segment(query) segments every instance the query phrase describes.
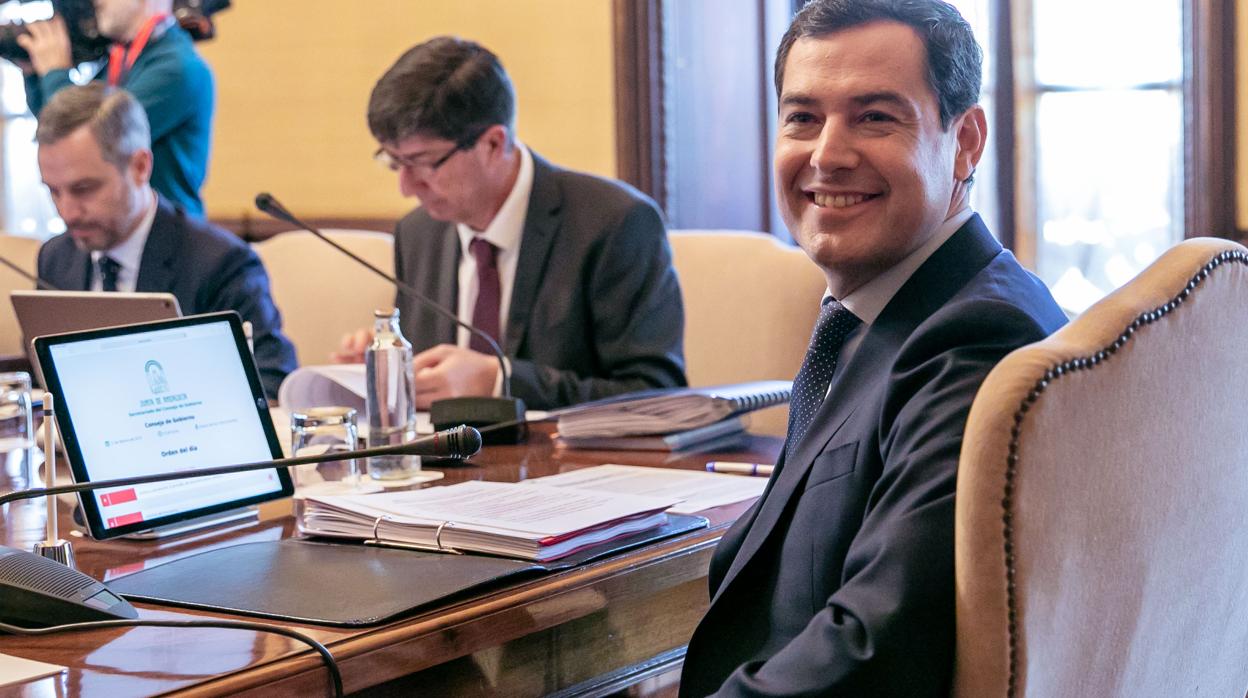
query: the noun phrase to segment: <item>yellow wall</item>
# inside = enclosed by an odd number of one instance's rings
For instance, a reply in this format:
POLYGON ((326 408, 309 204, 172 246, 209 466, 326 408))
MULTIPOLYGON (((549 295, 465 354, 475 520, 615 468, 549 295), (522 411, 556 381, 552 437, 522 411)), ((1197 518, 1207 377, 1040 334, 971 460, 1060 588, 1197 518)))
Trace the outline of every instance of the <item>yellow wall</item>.
POLYGON ((257 191, 270 190, 298 214, 311 217, 397 217, 415 205, 398 194, 396 178, 369 159, 376 147, 365 122, 367 98, 375 82, 405 49, 434 35, 453 34, 477 40, 499 55, 517 90, 519 137, 547 158, 562 165, 609 176, 616 174, 613 87, 611 0, 373 0, 345 2, 333 0, 242 0, 216 16, 217 38, 198 47, 215 72, 217 97, 212 156, 204 196, 211 218, 255 217, 252 201, 257 191))

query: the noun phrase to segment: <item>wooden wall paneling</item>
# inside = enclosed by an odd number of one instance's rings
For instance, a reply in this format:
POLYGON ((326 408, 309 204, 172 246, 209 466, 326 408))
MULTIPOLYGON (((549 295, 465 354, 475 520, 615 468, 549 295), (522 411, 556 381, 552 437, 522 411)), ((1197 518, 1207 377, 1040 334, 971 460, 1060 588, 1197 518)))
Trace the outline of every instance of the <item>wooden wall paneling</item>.
POLYGON ((1184 54, 1186 79, 1184 84, 1185 122, 1184 173, 1185 237, 1211 236, 1245 240, 1245 232, 1237 230, 1235 215, 1235 97, 1235 4, 1222 0, 1184 0, 1185 32, 1184 54))

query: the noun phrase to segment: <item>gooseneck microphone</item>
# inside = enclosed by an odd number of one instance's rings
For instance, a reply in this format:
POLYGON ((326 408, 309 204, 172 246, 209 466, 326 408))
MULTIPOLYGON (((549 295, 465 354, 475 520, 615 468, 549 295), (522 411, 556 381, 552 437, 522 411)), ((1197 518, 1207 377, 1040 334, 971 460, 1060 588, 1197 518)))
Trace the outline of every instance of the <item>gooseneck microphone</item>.
POLYGON ((8 268, 19 276, 34 284, 35 288, 41 290, 57 291, 61 289, 36 276, 29 273, 12 261, 0 255, 0 264, 8 268))
POLYGON ((403 444, 350 451, 341 451, 240 464, 102 480, 44 488, 22 490, 0 495, 0 507, 10 502, 40 497, 130 486, 158 482, 246 472, 378 456, 397 455, 428 456, 460 460, 475 454, 480 450, 482 443, 481 434, 469 425, 451 428, 403 444))
POLYGON ((415 300, 485 341, 498 360, 503 397, 464 397, 439 400, 431 404, 430 417, 435 427, 442 428, 460 424, 483 428, 487 443, 517 443, 527 436, 524 401, 511 396, 511 377, 501 348, 494 337, 459 318, 457 314, 427 296, 409 284, 388 274, 334 241, 317 229, 305 223, 291 213, 271 194, 263 192, 256 195, 255 204, 260 211, 308 232, 390 283, 400 292, 415 300))

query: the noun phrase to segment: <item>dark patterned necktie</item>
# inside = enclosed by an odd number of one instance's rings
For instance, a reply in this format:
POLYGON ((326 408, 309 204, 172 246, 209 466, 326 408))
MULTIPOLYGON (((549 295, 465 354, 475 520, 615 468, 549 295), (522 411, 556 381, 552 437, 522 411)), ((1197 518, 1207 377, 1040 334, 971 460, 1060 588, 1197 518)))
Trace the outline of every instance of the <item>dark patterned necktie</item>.
POLYGON ((118 277, 121 266, 117 261, 107 256, 102 256, 98 261, 99 271, 102 284, 102 290, 108 292, 116 292, 118 289, 118 277))
MULTIPOLYGON (((474 308, 472 323, 497 341, 500 337, 501 284, 497 264, 497 248, 485 239, 476 236, 470 243, 469 248, 476 264, 478 284, 478 292, 474 308)), ((493 355, 494 351, 484 340, 474 334, 470 339, 469 348, 476 351, 493 355)))
POLYGON ((860 319, 838 302, 829 297, 824 304, 814 330, 805 359, 793 383, 787 439, 787 449, 792 450, 804 435, 817 411, 825 399, 831 379, 836 367, 840 350, 847 337, 861 323, 860 319))

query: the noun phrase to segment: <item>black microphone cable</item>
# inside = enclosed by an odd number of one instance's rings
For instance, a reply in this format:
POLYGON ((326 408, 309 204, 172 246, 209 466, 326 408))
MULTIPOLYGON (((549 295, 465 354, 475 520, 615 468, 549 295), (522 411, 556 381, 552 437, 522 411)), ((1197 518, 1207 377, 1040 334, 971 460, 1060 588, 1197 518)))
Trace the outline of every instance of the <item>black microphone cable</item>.
POLYGON ((337 662, 327 647, 313 638, 303 633, 281 627, 246 621, 216 620, 203 620, 181 621, 148 619, 128 620, 115 620, 95 621, 67 624, 43 628, 28 628, 0 623, 0 631, 18 635, 31 636, 42 636, 60 633, 120 627, 143 627, 214 628, 248 630, 282 635, 307 644, 321 656, 332 681, 332 695, 337 698, 344 695, 341 675, 337 662))
POLYGON ((8 268, 15 273, 25 279, 33 283, 37 289, 55 291, 61 290, 37 276, 30 274, 10 260, 0 255, 0 264, 8 268))

